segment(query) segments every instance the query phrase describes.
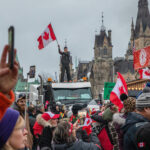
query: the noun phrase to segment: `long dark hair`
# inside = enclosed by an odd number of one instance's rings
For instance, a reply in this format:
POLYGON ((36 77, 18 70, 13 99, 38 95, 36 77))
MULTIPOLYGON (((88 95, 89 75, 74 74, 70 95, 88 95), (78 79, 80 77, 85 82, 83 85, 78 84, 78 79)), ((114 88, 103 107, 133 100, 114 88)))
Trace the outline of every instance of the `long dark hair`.
POLYGON ((53 140, 55 144, 67 144, 69 145, 75 142, 76 138, 71 134, 73 133, 69 133, 69 128, 70 130, 71 126, 67 121, 63 121, 61 122, 60 122, 56 128, 55 128, 53 140))

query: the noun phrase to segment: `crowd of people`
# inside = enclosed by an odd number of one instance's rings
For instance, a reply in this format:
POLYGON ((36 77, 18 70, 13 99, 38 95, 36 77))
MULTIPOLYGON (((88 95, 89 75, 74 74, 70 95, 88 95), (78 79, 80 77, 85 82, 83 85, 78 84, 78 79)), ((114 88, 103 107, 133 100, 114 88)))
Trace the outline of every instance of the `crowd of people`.
POLYGON ((114 104, 110 103, 100 105, 99 110, 89 110, 86 105, 74 104, 70 110, 66 109, 65 105, 61 106, 58 104, 51 110, 45 110, 44 105, 42 104, 36 107, 31 104, 28 108, 26 105, 26 95, 20 94, 16 100, 13 90, 17 82, 18 76, 18 64, 16 60, 14 60, 14 68, 12 69, 8 68, 7 58, 9 51, 9 46, 5 46, 1 57, 0 66, 0 150, 149 150, 150 148, 149 138, 150 134, 150 122, 149 124, 150 116, 150 87, 146 86, 140 95, 137 95, 137 98, 129 97, 125 94, 122 94, 120 97, 124 106, 120 111, 114 104), (89 128, 85 128, 85 126, 81 125, 82 118, 85 122, 86 116, 79 116, 77 112, 84 110, 90 117, 92 121, 89 128))

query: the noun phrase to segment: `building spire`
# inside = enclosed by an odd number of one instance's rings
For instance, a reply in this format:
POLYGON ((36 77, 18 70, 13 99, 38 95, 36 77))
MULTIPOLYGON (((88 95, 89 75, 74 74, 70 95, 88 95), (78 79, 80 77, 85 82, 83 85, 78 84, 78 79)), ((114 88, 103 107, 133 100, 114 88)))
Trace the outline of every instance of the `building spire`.
POLYGON ((67 39, 65 39, 65 47, 67 47, 67 39))
POLYGON ((105 31, 106 29, 104 25, 104 16, 102 11, 102 22, 101 31, 105 31))
POLYGON ((150 27, 150 15, 148 5, 148 0, 139 0, 138 5, 138 11, 136 23, 135 30, 136 37, 140 36, 139 35, 140 29, 140 25, 142 22, 142 29, 144 33, 145 31, 147 26, 150 27))
POLYGON ((133 17, 132 17, 131 30, 131 40, 133 40, 135 36, 134 25, 133 17))
POLYGON ((95 29, 95 35, 97 35, 97 29, 95 29))
POLYGON ((133 16, 132 19, 131 29, 134 29, 134 25, 133 16))

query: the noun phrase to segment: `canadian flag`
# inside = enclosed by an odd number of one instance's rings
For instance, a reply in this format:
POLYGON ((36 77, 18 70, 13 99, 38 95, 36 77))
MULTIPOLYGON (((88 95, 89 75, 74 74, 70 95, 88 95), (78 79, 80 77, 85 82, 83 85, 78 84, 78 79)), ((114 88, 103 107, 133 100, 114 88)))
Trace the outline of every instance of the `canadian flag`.
POLYGON ((86 130, 87 134, 89 135, 92 131, 91 123, 94 121, 90 118, 90 117, 88 113, 87 113, 84 123, 83 128, 82 126, 82 130, 86 130))
POLYGON ((134 69, 136 70, 144 68, 150 65, 150 46, 134 51, 134 69))
POLYGON ((40 50, 46 46, 51 42, 55 40, 56 40, 56 38, 51 24, 49 24, 42 34, 41 34, 37 40, 39 43, 38 47, 40 50))
POLYGON ((145 69, 141 69, 138 71, 140 75, 140 79, 150 79, 150 69, 146 68, 145 69))
POLYGON ((145 142, 139 142, 138 145, 139 148, 142 148, 146 146, 145 142))
POLYGON ((120 95, 124 93, 127 95, 128 95, 127 86, 125 80, 122 75, 118 72, 118 75, 116 84, 112 91, 110 95, 110 101, 117 106, 118 106, 119 110, 119 111, 123 108, 123 104, 120 99, 120 95))

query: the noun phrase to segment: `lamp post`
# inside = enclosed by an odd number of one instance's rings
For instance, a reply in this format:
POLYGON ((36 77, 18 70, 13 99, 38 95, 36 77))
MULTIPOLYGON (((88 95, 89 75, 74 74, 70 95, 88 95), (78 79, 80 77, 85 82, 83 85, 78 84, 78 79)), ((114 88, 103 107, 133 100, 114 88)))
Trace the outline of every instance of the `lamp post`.
POLYGON ((43 96, 42 98, 43 92, 43 80, 41 75, 38 75, 40 79, 40 83, 41 87, 40 89, 39 96, 38 95, 40 102, 41 100, 42 105, 43 103, 43 96))
POLYGON ((27 73, 26 88, 25 86, 26 96, 26 101, 25 114, 25 123, 26 121, 27 109, 27 103, 28 91, 28 81, 29 73, 27 73))

